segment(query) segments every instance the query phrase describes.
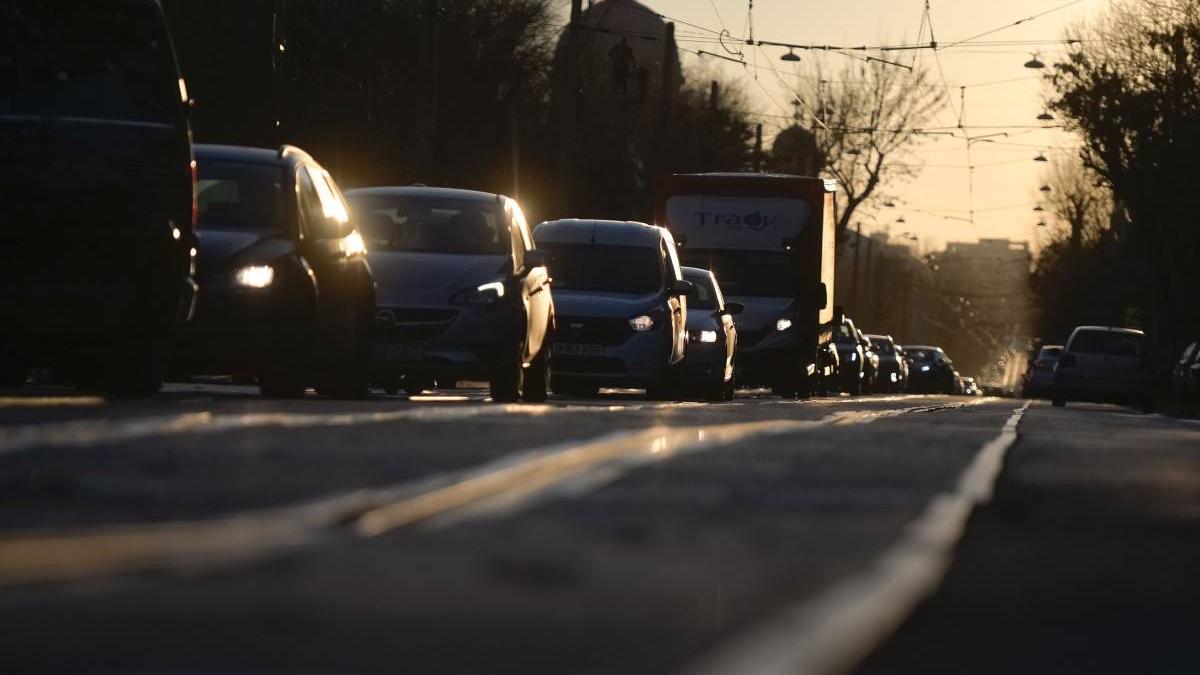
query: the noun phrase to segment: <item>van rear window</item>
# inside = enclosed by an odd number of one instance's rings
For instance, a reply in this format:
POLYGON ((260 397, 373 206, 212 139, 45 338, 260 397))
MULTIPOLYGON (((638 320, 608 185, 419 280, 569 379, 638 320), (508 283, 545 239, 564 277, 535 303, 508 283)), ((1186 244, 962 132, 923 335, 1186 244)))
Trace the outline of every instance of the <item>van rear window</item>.
POLYGON ((133 0, 89 0, 85 2, 49 2, 45 0, 0 0, 0 113, 165 122, 181 109, 181 93, 177 69, 162 16, 153 3, 133 0))
POLYGON ((1139 335, 1126 333, 1090 330, 1077 332, 1069 345, 1069 351, 1077 353, 1125 357, 1140 357, 1142 353, 1143 338, 1139 335))

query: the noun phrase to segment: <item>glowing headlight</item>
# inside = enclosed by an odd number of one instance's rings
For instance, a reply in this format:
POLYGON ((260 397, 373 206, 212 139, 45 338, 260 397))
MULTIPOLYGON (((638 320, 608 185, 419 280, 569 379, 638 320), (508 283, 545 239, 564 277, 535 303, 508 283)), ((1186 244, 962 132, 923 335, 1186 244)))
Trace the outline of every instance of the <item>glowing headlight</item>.
POLYGON ((356 230, 340 240, 339 247, 342 253, 348 257, 367 253, 367 248, 364 240, 359 232, 356 230))
POLYGON ((718 339, 718 335, 716 331, 712 330, 703 330, 699 331, 690 331, 690 339, 695 342, 706 343, 716 343, 718 339))
POLYGON ((646 332, 654 328, 654 322, 653 318, 647 315, 641 315, 629 320, 629 324, 632 329, 637 332, 646 332))
POLYGON ((890 373, 890 379, 892 383, 897 383, 898 381, 898 374, 893 372, 894 373, 890 373))
POLYGON ((857 352, 852 352, 850 355, 850 361, 852 362, 856 362, 858 357, 857 352))
POLYGON ((792 325, 792 321, 786 318, 782 318, 777 321, 776 326, 777 331, 784 331, 789 329, 792 325))
POLYGON ((931 367, 928 365, 922 365, 919 369, 923 372, 927 372, 931 370, 931 367))
POLYGON ((263 265, 261 266, 250 266, 244 267, 238 270, 235 277, 238 285, 251 288, 264 288, 269 286, 273 283, 274 275, 274 269, 269 266, 263 265))

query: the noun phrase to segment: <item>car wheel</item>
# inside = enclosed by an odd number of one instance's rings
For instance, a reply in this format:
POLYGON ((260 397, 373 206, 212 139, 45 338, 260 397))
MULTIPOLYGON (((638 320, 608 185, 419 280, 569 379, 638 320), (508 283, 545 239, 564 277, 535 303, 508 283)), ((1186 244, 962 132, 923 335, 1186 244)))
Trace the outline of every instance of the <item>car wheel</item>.
POLYGON ((1055 394, 1052 399, 1052 405, 1055 407, 1066 407, 1066 399, 1055 394))
POLYGON ((524 377, 524 382, 521 394, 524 401, 532 403, 542 403, 547 400, 550 382, 550 369, 549 344, 544 344, 541 350, 531 363, 524 377))
POLYGON ((127 343, 119 350, 121 356, 108 364, 99 384, 100 389, 107 395, 118 398, 146 398, 158 392, 161 388, 165 375, 164 343, 160 340, 133 340, 127 343))
POLYGON ((0 360, 0 387, 5 388, 17 388, 22 386, 26 383, 29 373, 29 369, 27 365, 21 361, 6 359, 0 360))
POLYGON ((557 377, 553 377, 551 381, 550 388, 556 395, 581 398, 590 398, 598 395, 599 387, 577 382, 573 382, 557 377))
POLYGON ((295 399, 304 397, 306 386, 297 368, 278 365, 262 371, 258 377, 259 390, 261 395, 268 398, 295 399))
POLYGON ((521 346, 517 345, 507 350, 489 383, 490 396, 494 402, 504 403, 519 401, 525 373, 520 355, 523 350, 521 346))
POLYGON ((736 392, 736 383, 732 377, 730 380, 722 385, 722 401, 730 401, 734 400, 736 392))

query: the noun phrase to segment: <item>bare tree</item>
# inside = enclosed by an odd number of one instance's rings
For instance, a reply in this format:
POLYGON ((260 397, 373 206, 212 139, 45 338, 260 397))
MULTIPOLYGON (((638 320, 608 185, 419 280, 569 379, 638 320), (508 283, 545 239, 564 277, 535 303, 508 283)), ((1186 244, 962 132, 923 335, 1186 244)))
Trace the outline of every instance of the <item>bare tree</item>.
POLYGON ((819 151, 826 159, 826 171, 837 180, 840 193, 835 214, 840 242, 856 211, 875 196, 880 186, 916 176, 920 165, 903 161, 937 111, 946 101, 944 86, 935 86, 928 71, 917 64, 912 71, 882 62, 848 63, 830 76, 817 66, 801 78, 797 89, 806 120, 811 121, 819 151))
POLYGON ((1064 159, 1054 163, 1044 182, 1052 189, 1045 199, 1047 209, 1058 222, 1063 225, 1070 251, 1078 252, 1084 244, 1095 244, 1108 228, 1113 207, 1112 194, 1095 172, 1089 169, 1078 159, 1064 159))

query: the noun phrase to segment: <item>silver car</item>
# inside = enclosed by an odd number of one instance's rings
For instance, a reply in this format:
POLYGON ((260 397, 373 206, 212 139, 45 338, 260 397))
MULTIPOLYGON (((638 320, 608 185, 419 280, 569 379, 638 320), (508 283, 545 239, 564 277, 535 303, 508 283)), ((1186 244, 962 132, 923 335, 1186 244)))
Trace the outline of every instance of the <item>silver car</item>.
POLYGON ((1140 403, 1144 412, 1151 413, 1155 407, 1153 379, 1151 363, 1146 354, 1146 341, 1143 332, 1135 329, 1094 326, 1080 326, 1073 331, 1055 368, 1052 389, 1052 402, 1055 407, 1065 406, 1068 400, 1082 400, 1126 403, 1133 402, 1140 403))
POLYGON ((737 344, 737 330, 732 317, 743 312, 744 306, 738 302, 726 302, 716 278, 711 271, 683 266, 683 278, 695 285, 695 292, 688 300, 687 323, 688 345, 683 367, 684 384, 709 400, 732 400, 735 392, 734 369, 734 356, 737 344))

